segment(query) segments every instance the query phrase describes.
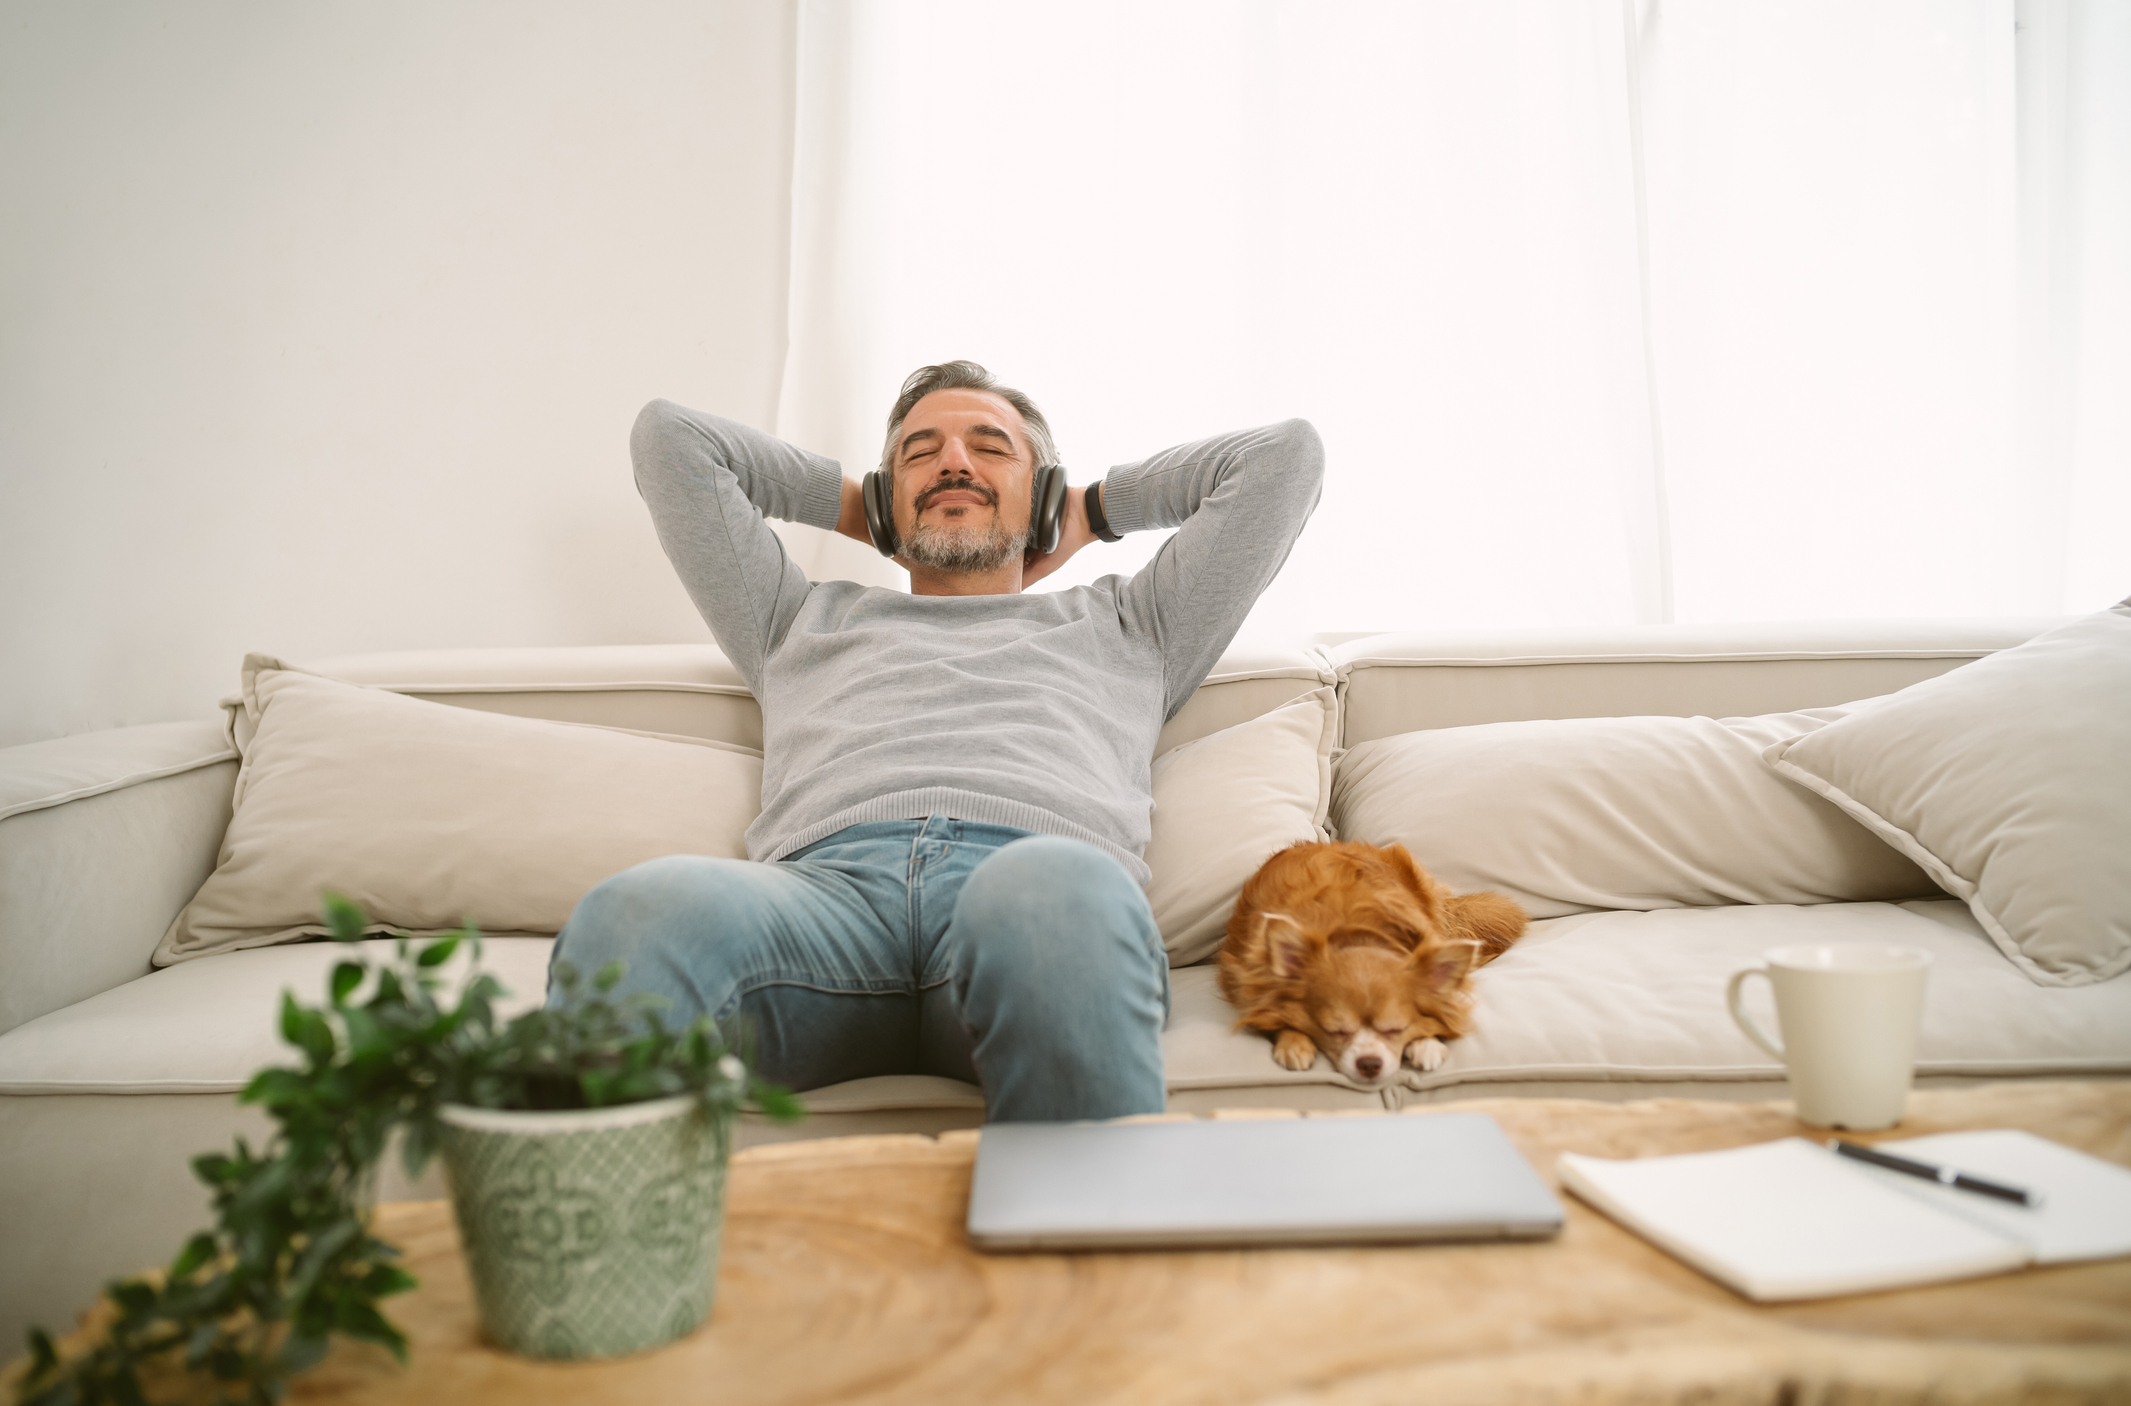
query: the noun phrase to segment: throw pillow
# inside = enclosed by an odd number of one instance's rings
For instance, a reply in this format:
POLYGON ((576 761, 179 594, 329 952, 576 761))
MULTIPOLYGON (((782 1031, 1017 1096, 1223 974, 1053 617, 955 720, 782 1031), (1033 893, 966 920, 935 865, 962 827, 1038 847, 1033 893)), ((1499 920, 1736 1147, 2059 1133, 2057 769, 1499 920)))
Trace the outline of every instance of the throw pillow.
POLYGON ((2038 984, 2072 986, 2105 980, 2131 968, 2131 600, 1892 695, 1816 733, 1772 745, 1765 757, 1776 772, 1823 795, 1915 860, 1968 906, 2005 955, 2038 984))
POLYGON ((1248 721, 1201 737, 1158 756, 1152 764, 1153 817, 1145 859, 1154 874, 1146 892, 1173 967, 1201 961, 1218 949, 1242 886, 1270 854, 1298 841, 1324 840, 1337 716, 1334 692, 1327 686, 1248 721))
POLYGON ((744 832, 759 808, 760 754, 726 744, 479 712, 326 679, 254 654, 246 660, 240 710, 231 719, 242 757, 230 822, 213 873, 170 926, 153 958, 157 965, 318 934, 321 890, 343 891, 368 911, 377 930, 420 934, 447 930, 470 918, 493 932, 554 933, 583 893, 606 875, 672 852, 745 857, 744 832))
POLYGON ((1506 722, 1412 732, 1370 741, 1347 751, 1336 768, 1332 826, 1343 839, 1405 844, 1418 861, 1457 892, 1490 889, 1514 898, 1536 919, 1596 910, 1897 900, 1938 894, 1928 876, 1833 805, 1770 774, 1760 756, 1774 742, 1812 733, 1847 713, 1840 708, 1729 719, 1654 716, 1506 722))

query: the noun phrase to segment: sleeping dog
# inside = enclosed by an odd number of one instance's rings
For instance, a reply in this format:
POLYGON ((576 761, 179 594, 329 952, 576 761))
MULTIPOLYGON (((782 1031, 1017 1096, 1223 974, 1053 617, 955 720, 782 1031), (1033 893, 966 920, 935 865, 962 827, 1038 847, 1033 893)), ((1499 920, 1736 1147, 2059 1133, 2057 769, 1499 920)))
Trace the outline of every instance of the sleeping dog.
POLYGON ((1345 1079, 1364 1087, 1379 1088, 1396 1079, 1402 1062, 1428 1072, 1447 1057, 1446 1041, 1470 1032, 1472 1020, 1469 980, 1473 970, 1504 951, 1524 932, 1528 917, 1516 903, 1492 891, 1455 896, 1420 867, 1402 845, 1305 842, 1275 853, 1246 884, 1232 915, 1218 961, 1219 989, 1241 1013, 1238 1026, 1272 1034, 1274 1060, 1292 1070, 1308 1069, 1321 1049, 1345 1079))

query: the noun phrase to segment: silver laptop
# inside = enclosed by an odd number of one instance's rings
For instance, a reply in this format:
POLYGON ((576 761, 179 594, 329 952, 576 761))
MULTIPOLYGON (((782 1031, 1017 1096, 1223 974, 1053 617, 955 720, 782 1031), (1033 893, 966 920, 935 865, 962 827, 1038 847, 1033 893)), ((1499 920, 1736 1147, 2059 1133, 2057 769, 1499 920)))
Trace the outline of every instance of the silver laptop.
POLYGON ((1285 1119, 1159 1123, 989 1124, 981 1132, 967 1225, 973 1246, 992 1251, 1525 1239, 1553 1237, 1562 1227, 1562 1207, 1492 1118, 1477 1113, 1339 1119, 1285 1119))

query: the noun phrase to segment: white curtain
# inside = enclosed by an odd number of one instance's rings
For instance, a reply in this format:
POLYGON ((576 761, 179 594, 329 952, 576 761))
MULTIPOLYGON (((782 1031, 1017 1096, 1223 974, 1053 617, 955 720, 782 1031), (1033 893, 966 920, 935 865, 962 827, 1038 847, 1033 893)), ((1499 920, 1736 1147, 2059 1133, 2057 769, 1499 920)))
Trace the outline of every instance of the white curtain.
MULTIPOLYGON (((2131 8, 2103 0, 1837 0, 1769 6, 1710 0, 984 4, 949 0, 805 0, 801 7, 789 346, 777 432, 862 470, 878 457, 884 413, 903 375, 928 361, 973 357, 1045 406, 1075 483, 1176 441, 1298 414, 1317 423, 1330 454, 1324 503, 1249 629, 1271 633, 1685 620, 2050 612, 2106 605, 2131 590, 2131 276, 2131 8)), ((1056 584, 1134 568, 1160 544, 1151 534, 1082 553, 1056 584)), ((807 541, 814 574, 889 579, 862 548, 807 541)))

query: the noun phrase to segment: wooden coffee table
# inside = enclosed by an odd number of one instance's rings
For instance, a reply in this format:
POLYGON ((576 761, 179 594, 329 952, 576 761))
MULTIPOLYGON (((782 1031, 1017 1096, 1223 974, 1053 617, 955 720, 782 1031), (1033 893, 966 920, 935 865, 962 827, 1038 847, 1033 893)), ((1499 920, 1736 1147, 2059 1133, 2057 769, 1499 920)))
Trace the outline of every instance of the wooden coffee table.
MULTIPOLYGON (((1615 1401, 1956 1403, 2131 1400, 2131 1260, 2058 1267, 1929 1288, 1782 1306, 1754 1306, 1565 1196, 1568 1224, 1558 1241, 1537 1244, 984 1256, 969 1249, 962 1228, 977 1133, 833 1139, 758 1147, 736 1156, 714 1318, 686 1340, 634 1358, 571 1365, 516 1359, 482 1342, 448 1205, 412 1202, 379 1208, 378 1233, 401 1246, 423 1287, 386 1305, 412 1339, 408 1368, 371 1348, 346 1343, 294 1384, 293 1401, 428 1403, 665 1402, 1083 1402, 1594 1403, 1615 1401)), ((1618 1104, 1556 1099, 1481 1099, 1383 1117, 1473 1110, 1493 1115, 1547 1178, 1560 1150, 1619 1156, 1719 1148, 1800 1133, 1787 1105, 1671 1100, 1618 1104)), ((1900 1136, 1978 1127, 2021 1127, 2131 1166, 2131 1083, 2019 1084, 1915 1094, 1900 1136)))

